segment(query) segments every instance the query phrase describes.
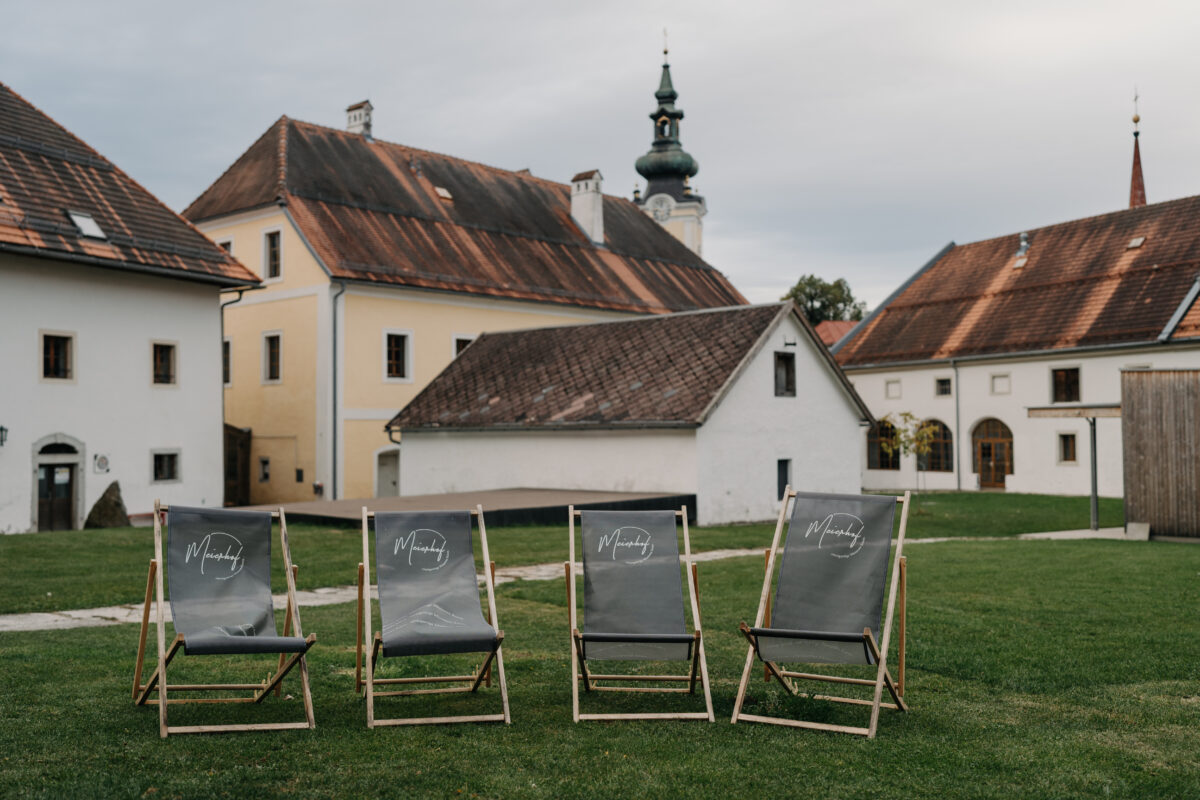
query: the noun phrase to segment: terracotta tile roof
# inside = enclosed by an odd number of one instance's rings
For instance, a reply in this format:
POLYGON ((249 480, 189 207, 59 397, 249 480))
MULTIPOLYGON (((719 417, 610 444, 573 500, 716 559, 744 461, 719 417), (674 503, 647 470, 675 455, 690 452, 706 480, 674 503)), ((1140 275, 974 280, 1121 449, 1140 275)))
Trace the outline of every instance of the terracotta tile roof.
MULTIPOLYGON (((570 427, 694 427, 703 423, 709 411, 776 323, 792 312, 816 344, 816 335, 789 303, 778 303, 672 314, 601 323, 482 334, 387 425, 392 429, 540 429, 570 427)), ((870 415, 823 346, 817 344, 846 391, 869 421, 870 415)))
MULTIPOLYGON (((1014 268, 1021 235, 1016 234, 960 246, 950 246, 865 321, 835 355, 841 364, 849 366, 1155 342, 1180 306, 1200 272, 1200 197, 1190 197, 1030 230, 1025 266, 1014 268), (1130 247, 1132 241, 1144 237, 1140 246, 1130 247)), ((1176 329, 1172 340, 1200 336, 1200 311, 1193 307, 1176 329)))
POLYGON ((819 323, 815 326, 815 330, 825 345, 829 346, 833 344, 857 325, 859 321, 851 320, 826 320, 819 323))
POLYGON ((239 285, 259 282, 253 274, 106 159, 6 86, 0 83, 0 251, 90 263, 101 266, 146 271, 228 285, 239 285), (105 239, 85 237, 67 215, 68 210, 90 215, 105 235, 105 239))
POLYGON ((745 299, 725 278, 627 200, 604 197, 605 247, 593 245, 570 217, 570 186, 564 184, 282 117, 183 213, 191 220, 199 221, 282 201, 334 279, 346 279, 640 312, 659 312, 745 304, 745 299))

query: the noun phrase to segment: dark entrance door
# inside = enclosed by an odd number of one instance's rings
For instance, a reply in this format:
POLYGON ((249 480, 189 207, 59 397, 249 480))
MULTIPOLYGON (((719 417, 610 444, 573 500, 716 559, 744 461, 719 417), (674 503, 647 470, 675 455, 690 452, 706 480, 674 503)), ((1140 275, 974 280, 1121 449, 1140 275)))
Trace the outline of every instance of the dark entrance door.
POLYGON ((976 426, 973 436, 975 470, 979 475, 980 488, 1005 488, 1005 475, 1013 473, 1013 441, 1010 429, 997 419, 987 419, 976 426))
POLYGON ((38 530, 69 530, 73 528, 74 516, 73 502, 75 486, 75 465, 67 464, 44 464, 38 466, 38 530))

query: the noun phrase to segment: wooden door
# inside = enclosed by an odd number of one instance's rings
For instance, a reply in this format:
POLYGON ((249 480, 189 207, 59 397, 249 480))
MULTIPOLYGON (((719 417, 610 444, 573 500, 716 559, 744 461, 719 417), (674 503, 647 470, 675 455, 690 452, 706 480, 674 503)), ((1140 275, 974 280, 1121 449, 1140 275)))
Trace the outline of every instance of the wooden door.
POLYGON ((1005 460, 1006 443, 1001 441, 985 440, 978 442, 978 462, 980 466, 980 485, 984 488, 1005 488, 1005 460))
POLYGON ((73 528, 74 518, 73 500, 74 496, 75 465, 43 464, 38 467, 38 530, 69 530, 73 528))

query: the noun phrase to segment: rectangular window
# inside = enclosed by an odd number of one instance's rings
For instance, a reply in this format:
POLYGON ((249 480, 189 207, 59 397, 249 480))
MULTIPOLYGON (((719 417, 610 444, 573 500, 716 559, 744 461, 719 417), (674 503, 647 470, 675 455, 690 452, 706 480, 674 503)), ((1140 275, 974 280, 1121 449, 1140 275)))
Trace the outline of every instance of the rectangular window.
POLYGON ((272 231, 264 234, 264 263, 265 279, 271 279, 280 278, 281 272, 280 231, 272 231))
POLYGON ((1076 451, 1076 438, 1075 434, 1059 434, 1058 439, 1058 459, 1060 463, 1073 463, 1077 462, 1076 451))
POLYGON ((405 379, 409 377, 408 368, 408 336, 404 334, 388 333, 386 337, 386 376, 390 379, 405 379))
POLYGON ((160 482, 179 481, 179 454, 176 450, 168 452, 153 452, 152 457, 153 481, 160 482))
POLYGON ((43 364, 42 373, 43 378, 69 380, 74 377, 73 366, 73 337, 69 335, 43 334, 42 339, 43 364))
POLYGON ((227 338, 222 341, 222 364, 223 384, 227 386, 231 385, 231 341, 227 338))
POLYGON ((268 457, 260 457, 259 462, 258 481, 261 483, 270 482, 270 461, 268 457))
POLYGON ((295 481, 298 483, 303 483, 304 479, 304 470, 301 468, 297 468, 295 471, 295 481))
POLYGON ((263 341, 264 345, 263 354, 263 383, 272 383, 281 381, 281 335, 277 333, 264 334, 263 341))
POLYGON ((232 253, 233 244, 232 240, 225 240, 217 243, 219 247, 229 253, 232 253))
POLYGON ((1011 382, 1010 375, 1006 373, 1004 374, 994 374, 990 376, 990 392, 994 395, 1006 395, 1011 393, 1011 382))
POLYGON ((462 353, 473 341, 475 337, 458 336, 454 336, 454 356, 456 357, 462 353))
POLYGON ((791 459, 779 459, 777 462, 777 499, 782 500, 786 489, 791 483, 791 459))
POLYGON ((174 344, 154 343, 152 347, 153 373, 153 384, 176 384, 176 349, 174 344))
POLYGON ((888 399, 897 399, 901 398, 901 381, 897 379, 898 380, 887 380, 885 383, 885 397, 888 399))
POLYGON ((951 378, 940 378, 935 380, 935 396, 948 396, 952 394, 951 378))
POLYGON ((895 446, 896 430, 889 422, 882 420, 869 429, 867 437, 867 469, 897 470, 900 468, 900 452, 895 446))
POLYGON ((795 370, 795 353, 788 353, 776 352, 774 355, 775 397, 794 397, 796 393, 795 370))
POLYGON ((1052 369, 1052 387, 1053 397, 1052 402, 1080 402, 1080 391, 1079 368, 1052 369))

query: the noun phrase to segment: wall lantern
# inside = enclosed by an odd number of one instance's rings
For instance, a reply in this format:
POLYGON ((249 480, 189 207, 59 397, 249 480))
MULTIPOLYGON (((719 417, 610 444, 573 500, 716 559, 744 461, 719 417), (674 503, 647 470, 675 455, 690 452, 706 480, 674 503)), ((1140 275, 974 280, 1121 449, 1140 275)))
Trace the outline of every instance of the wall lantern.
POLYGON ((0 426, 0 446, 4 445, 7 438, 8 430, 5 426, 0 426))

